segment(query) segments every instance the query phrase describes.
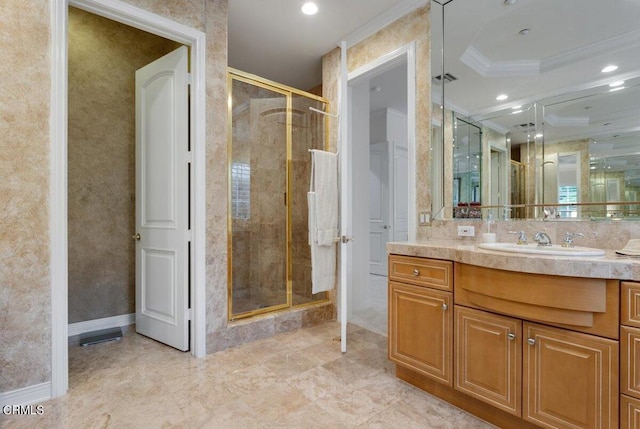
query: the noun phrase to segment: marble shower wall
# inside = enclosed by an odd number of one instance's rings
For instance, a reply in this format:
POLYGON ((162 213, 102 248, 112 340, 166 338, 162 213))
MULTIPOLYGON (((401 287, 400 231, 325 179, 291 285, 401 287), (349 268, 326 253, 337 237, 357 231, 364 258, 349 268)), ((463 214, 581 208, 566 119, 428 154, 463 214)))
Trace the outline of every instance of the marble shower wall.
POLYGON ((135 228, 135 71, 143 66, 181 46, 177 43, 75 8, 69 8, 68 93, 68 226, 69 277, 68 290, 69 323, 127 314, 135 312, 135 242, 131 239, 135 228))

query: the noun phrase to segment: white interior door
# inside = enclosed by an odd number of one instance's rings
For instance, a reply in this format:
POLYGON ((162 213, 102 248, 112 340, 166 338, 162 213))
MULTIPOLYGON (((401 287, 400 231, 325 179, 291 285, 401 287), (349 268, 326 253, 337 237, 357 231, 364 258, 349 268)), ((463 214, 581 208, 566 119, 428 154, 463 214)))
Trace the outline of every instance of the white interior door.
POLYGON ((138 242, 136 248, 136 328, 137 332, 183 351, 189 349, 188 294, 189 290, 188 235, 189 220, 188 159, 188 53, 187 47, 182 47, 136 71, 136 229, 138 242))
MULTIPOLYGON (((391 205, 390 209, 391 227, 391 235, 390 239, 397 242, 408 241, 409 237, 409 199, 408 170, 409 166, 408 161, 408 149, 393 142, 390 148, 390 185, 389 183, 391 205)), ((387 266, 385 260, 385 268, 387 266)))
POLYGON ((391 231, 390 216, 390 169, 394 167, 390 160, 390 151, 393 145, 387 142, 383 142, 370 145, 369 216, 369 244, 370 248, 369 255, 369 273, 386 276, 387 272, 386 244, 389 240, 391 231))

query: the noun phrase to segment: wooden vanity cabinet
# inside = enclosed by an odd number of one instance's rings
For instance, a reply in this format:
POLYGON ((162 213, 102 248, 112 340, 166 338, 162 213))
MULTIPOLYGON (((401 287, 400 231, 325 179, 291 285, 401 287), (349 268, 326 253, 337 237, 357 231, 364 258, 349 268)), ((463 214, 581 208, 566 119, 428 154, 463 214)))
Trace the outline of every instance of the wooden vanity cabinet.
POLYGON ((621 367, 620 376, 620 421, 622 429, 640 429, 640 283, 632 282, 621 282, 621 311, 620 344, 621 356, 620 363, 621 367))
POLYGON ((390 360, 438 382, 451 386, 453 381, 452 372, 453 316, 453 295, 451 291, 452 263, 447 261, 431 260, 390 255, 389 260, 389 285, 388 356, 390 360))
POLYGON ((430 268, 431 259, 389 255, 389 358, 396 363, 396 376, 421 388, 502 428, 640 428, 640 283, 627 282, 627 292, 616 279, 588 279, 513 272, 455 263, 448 267, 440 260, 430 268), (621 373, 630 375, 626 386, 621 386, 621 373), (621 291, 630 298, 621 301, 621 291))

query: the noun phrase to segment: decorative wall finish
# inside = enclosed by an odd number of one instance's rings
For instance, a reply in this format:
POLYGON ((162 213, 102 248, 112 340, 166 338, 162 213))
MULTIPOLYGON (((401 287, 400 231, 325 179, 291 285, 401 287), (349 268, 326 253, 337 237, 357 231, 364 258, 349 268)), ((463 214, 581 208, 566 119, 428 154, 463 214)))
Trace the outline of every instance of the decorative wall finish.
POLYGON ((135 243, 131 238, 135 230, 135 71, 181 45, 177 43, 75 8, 69 8, 68 99, 68 225, 69 278, 68 289, 69 323, 77 322, 131 313, 135 312, 135 243))

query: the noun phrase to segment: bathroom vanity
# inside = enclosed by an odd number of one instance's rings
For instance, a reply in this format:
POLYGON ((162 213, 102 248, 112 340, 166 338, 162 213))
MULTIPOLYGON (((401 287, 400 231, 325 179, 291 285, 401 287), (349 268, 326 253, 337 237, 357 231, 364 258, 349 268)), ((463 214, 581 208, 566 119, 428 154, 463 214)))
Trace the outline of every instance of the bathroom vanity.
POLYGON ((389 243, 389 359, 396 363, 396 376, 500 427, 511 428, 543 427, 550 428, 640 428, 640 281, 640 261, 617 257, 610 252, 600 258, 509 255, 455 242, 437 241, 426 244, 389 243))

